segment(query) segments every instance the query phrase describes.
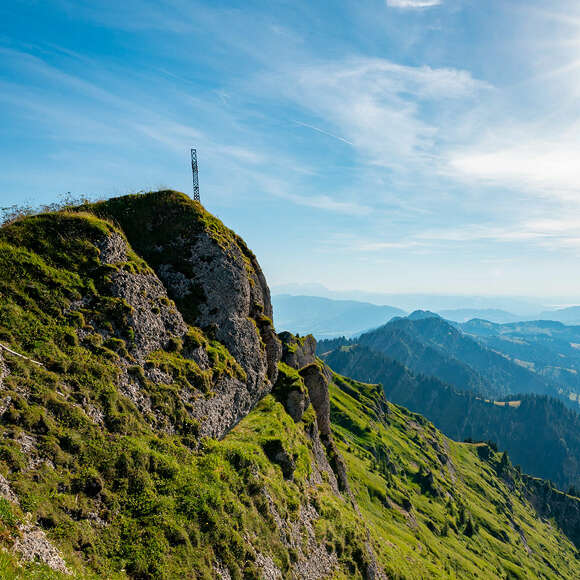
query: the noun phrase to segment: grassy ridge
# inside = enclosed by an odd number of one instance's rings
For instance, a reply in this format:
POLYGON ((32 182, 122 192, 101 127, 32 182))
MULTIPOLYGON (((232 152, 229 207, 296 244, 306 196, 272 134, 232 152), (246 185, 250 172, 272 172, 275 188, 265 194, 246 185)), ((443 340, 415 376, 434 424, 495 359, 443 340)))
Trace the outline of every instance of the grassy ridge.
MULTIPOLYGON (((6 371, 0 393, 0 469, 19 498, 20 508, 5 501, 4 517, 0 517, 0 545, 9 549, 20 534, 19 527, 27 518, 39 525, 62 553, 71 569, 84 578, 214 578, 217 563, 228 568, 233 578, 259 578, 256 556, 265 553, 284 574, 299 555, 272 532, 274 512, 289 523, 298 518, 302 506, 313 505, 323 516, 317 529, 319 542, 329 542, 346 577, 361 577, 365 561, 361 554, 363 524, 348 501, 336 497, 327 483, 313 489, 307 482, 313 461, 310 440, 303 429, 315 418, 311 408, 297 425, 270 396, 223 441, 199 440, 179 390, 183 388, 211 397, 211 376, 225 372, 243 377, 243 372, 222 345, 207 338, 200 329, 190 327, 183 344, 173 341, 169 350, 151 353, 144 365, 172 375, 173 384, 152 384, 136 361, 127 370, 153 402, 153 412, 141 411, 118 390, 122 364, 131 363, 130 305, 108 294, 108 276, 118 268, 131 272, 151 272, 148 265, 131 250, 124 264, 109 266, 100 264, 96 242, 109 233, 124 235, 115 225, 85 213, 66 212, 24 218, 0 229, 0 340, 11 348, 45 365, 41 367, 4 352, 6 371), (285 478, 280 466, 269 459, 268 449, 284 449, 293 459, 292 479, 285 478), (202 346, 212 367, 203 371, 180 350, 202 346), (105 340, 93 325, 116 332, 114 338, 105 340)), ((20 577, 15 557, 9 553, 0 563, 3 577, 20 577)), ((33 568, 25 569, 34 578, 33 568)))
POLYGON ((575 556, 576 550, 568 538, 556 530, 554 523, 540 521, 525 498, 517 471, 508 464, 502 467, 502 456, 486 445, 460 444, 447 439, 422 417, 391 404, 385 408, 382 402, 382 391, 373 385, 367 385, 337 376, 331 388, 333 426, 339 448, 347 463, 351 484, 364 518, 371 530, 381 559, 393 578, 572 578, 580 575, 580 565, 575 556))
MULTIPOLYGON (((0 576, 7 578, 60 578, 35 564, 21 567, 11 549, 25 520, 38 525, 63 555, 70 569, 80 578, 136 579, 215 578, 217 565, 228 569, 232 578, 260 578, 260 559, 266 557, 287 577, 293 565, 307 553, 309 533, 335 563, 335 578, 364 578, 369 565, 368 542, 392 578, 418 578, 427 576, 486 577, 578 577, 574 546, 553 526, 540 522, 520 495, 517 473, 491 449, 449 442, 422 417, 386 403, 380 388, 335 376, 331 389, 332 416, 337 442, 348 464, 350 483, 359 507, 347 495, 337 496, 327 482, 313 484, 314 449, 308 433, 316 416, 311 406, 296 423, 270 394, 221 441, 199 438, 187 404, 179 395, 182 389, 201 397, 211 397, 211 378, 225 372, 243 378, 241 369, 223 346, 192 326, 183 339, 149 355, 142 365, 131 359, 130 305, 108 292, 111 273, 119 269, 134 273, 152 272, 148 263, 131 250, 124 264, 101 265, 96 241, 109 234, 125 235, 116 225, 85 213, 66 212, 24 218, 0 229, 0 342, 42 363, 41 367, 4 352, 0 396, 0 470, 19 499, 19 504, 0 499, 0 548, 0 576), (152 411, 140 409, 119 390, 120 379, 126 371, 153 402, 152 411), (204 349, 211 367, 203 371, 182 354, 193 347, 204 349), (171 376, 172 383, 153 384, 144 371, 153 368, 171 376)), ((296 376, 286 370, 277 391, 296 388, 296 376)))
POLYGON ((324 355, 325 362, 338 372, 361 380, 383 384, 388 399, 424 415, 448 436, 456 440, 470 439, 496 442, 500 448, 507 450, 515 463, 520 464, 525 472, 554 481, 562 489, 568 490, 570 485, 580 486, 580 416, 565 407, 561 401, 550 397, 527 394, 516 396, 520 403, 518 407, 493 405, 477 394, 458 390, 435 377, 413 373, 399 362, 360 345, 350 345, 339 348, 324 355))

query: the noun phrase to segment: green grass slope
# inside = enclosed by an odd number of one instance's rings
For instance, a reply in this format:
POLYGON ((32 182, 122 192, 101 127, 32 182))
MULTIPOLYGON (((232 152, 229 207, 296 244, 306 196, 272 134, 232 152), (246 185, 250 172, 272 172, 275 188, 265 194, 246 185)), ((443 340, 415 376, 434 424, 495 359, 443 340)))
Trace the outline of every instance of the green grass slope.
POLYGON ((335 375, 331 391, 331 416, 338 446, 347 463, 350 483, 364 519, 369 526, 381 561, 392 578, 577 578, 580 574, 580 564, 575 546, 557 527, 554 521, 541 521, 527 499, 525 482, 503 457, 485 445, 457 443, 446 438, 421 416, 386 402, 380 386, 364 384, 335 375))
MULTIPOLYGON (((339 448, 345 457, 354 498, 336 493, 329 482, 312 478, 316 460, 310 431, 316 416, 311 406, 296 423, 270 394, 221 441, 200 438, 182 390, 197 397, 211 397, 212 380, 221 373, 241 374, 236 362, 222 345, 190 325, 184 338, 148 355, 146 361, 131 360, 130 305, 108 292, 113 272, 152 273, 150 264, 132 249, 122 264, 101 264, 96 241, 111 233, 124 236, 120 217, 115 224, 86 213, 70 211, 29 217, 0 228, 0 343, 42 364, 38 365, 1 349, 0 369, 0 578, 66 578, 38 564, 23 562, 16 548, 29 525, 59 550, 74 578, 140 579, 215 578, 222 569, 233 579, 262 577, 265 564, 287 578, 302 565, 330 561, 335 578, 366 578, 371 562, 369 546, 392 578, 467 577, 574 578, 580 574, 574 547, 553 522, 541 522, 525 499, 518 474, 495 453, 449 442, 422 418, 386 403, 379 388, 336 377, 331 388, 332 418, 339 448), (152 409, 139 408, 119 386, 125 374, 137 377, 140 391, 152 401, 152 409), (205 350, 208 366, 202 369, 185 353, 192 348, 205 350), (146 370, 158 370, 173 380, 156 384, 147 378, 146 370)), ((226 232, 225 245, 242 243, 226 232)), ((162 307, 175 307, 169 299, 162 307)))
POLYGON ((335 556, 337 574, 360 579, 366 566, 364 525, 349 499, 337 496, 326 482, 311 486, 312 442, 304 431, 316 419, 311 407, 297 424, 270 395, 222 441, 199 439, 195 421, 190 418, 187 401, 179 396, 180 388, 211 398, 208 386, 219 373, 239 373, 236 362, 220 343, 208 339, 199 328, 190 327, 185 338, 149 355, 145 363, 128 367, 154 405, 150 413, 141 410, 118 388, 124 362, 130 361, 131 328, 128 322, 130 305, 108 293, 108 276, 117 268, 132 272, 152 272, 148 264, 134 252, 129 252, 126 263, 113 266, 100 264, 96 241, 111 233, 125 236, 118 226, 86 213, 71 211, 23 218, 0 229, 0 343, 42 364, 41 366, 0 349, 0 472, 19 501, 0 498, 0 549, 0 576, 4 578, 64 578, 40 565, 22 564, 13 549, 22 536, 25 525, 32 522, 59 549, 70 571, 78 578, 136 578, 140 579, 215 578, 217 569, 227 569, 232 578, 260 578, 259 558, 268 558, 285 575, 300 556, 301 549, 281 540, 284 532, 276 533, 276 518, 295 526, 297 538, 307 537, 309 523, 301 520, 304 510, 316 510, 315 543, 326 545, 335 556), (192 347, 205 349, 211 368, 202 370, 181 351, 192 347), (272 457, 271 449, 286 451, 294 465, 290 478, 272 457), (173 378, 172 384, 155 384, 145 377, 143 369, 159 369, 173 378), (105 340, 92 324, 115 329, 116 337, 105 340))
POLYGON ((480 441, 492 440, 502 449, 507 450, 514 463, 519 464, 526 473, 552 480, 562 489, 580 485, 580 418, 578 414, 566 408, 561 401, 553 398, 533 395, 522 395, 515 397, 520 403, 519 407, 497 406, 470 392, 462 392, 434 377, 413 373, 399 362, 363 346, 356 345, 339 348, 323 355, 325 362, 337 372, 361 380, 382 384, 388 399, 425 416, 445 434, 455 440, 473 439, 480 441))

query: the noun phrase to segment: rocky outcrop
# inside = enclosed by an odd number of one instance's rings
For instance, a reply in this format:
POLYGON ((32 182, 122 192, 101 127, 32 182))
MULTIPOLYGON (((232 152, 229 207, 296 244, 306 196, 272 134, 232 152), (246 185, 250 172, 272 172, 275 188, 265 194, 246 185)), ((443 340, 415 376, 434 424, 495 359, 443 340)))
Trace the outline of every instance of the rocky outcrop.
POLYGON ((307 388, 301 376, 295 369, 282 362, 279 367, 278 379, 274 387, 273 394, 284 406, 286 411, 292 418, 296 422, 301 421, 304 413, 310 404, 307 388))
POLYGON ((278 335, 282 343, 282 360, 291 367, 298 370, 316 361, 316 340, 311 334, 304 337, 298 337, 288 332, 282 332, 278 335))
MULTIPOLYGON (((239 363, 246 376, 244 381, 222 379, 213 389, 214 395, 204 403, 198 403, 197 415, 201 418, 203 434, 220 438, 249 412, 271 389, 277 378, 281 347, 271 322, 272 312, 269 289, 256 258, 239 237, 185 195, 170 190, 112 199, 89 207, 96 215, 111 219, 121 227, 133 249, 151 266, 186 323, 201 328, 209 339, 220 341, 239 363)), ((172 318, 162 309, 155 322, 145 314, 147 297, 139 297, 135 292, 137 279, 122 273, 113 276, 113 289, 120 295, 129 297, 134 303, 133 325, 137 344, 139 329, 145 330, 138 347, 143 353, 156 345, 146 343, 145 336, 158 335, 161 342, 166 336, 182 332, 181 321, 172 318)), ((101 253, 122 260, 123 254, 115 248, 115 242, 110 240, 101 247, 101 253)), ((152 280, 142 279, 148 293, 154 297, 161 291, 152 280)))
POLYGON ((303 379, 308 391, 309 398, 316 412, 319 430, 322 438, 327 438, 331 437, 330 413, 330 401, 328 387, 330 380, 330 374, 321 363, 312 363, 300 370, 300 375, 303 379))
POLYGON ((4 379, 8 376, 10 372, 4 360, 3 354, 2 353, 0 349, 0 388, 2 388, 4 381, 4 379))
POLYGON ((280 369, 279 379, 275 387, 275 395, 283 404, 286 410, 295 421, 300 421, 304 412, 310 403, 309 393, 303 377, 297 372, 316 361, 316 341, 312 335, 300 338, 288 332, 283 332, 278 335, 282 344, 282 365, 280 369))
MULTIPOLYGON (((29 562, 40 561, 56 571, 69 574, 70 572, 65 562, 57 548, 48 540, 44 531, 30 521, 30 514, 28 514, 23 521, 18 524, 17 529, 18 536, 14 538, 12 550, 20 555, 23 561, 29 562)), ((13 491, 8 481, 4 476, 0 474, 0 497, 13 504, 20 506, 19 499, 13 491)))
POLYGON ((29 562, 39 561, 42 562, 54 570, 64 573, 70 573, 65 562, 59 552, 49 541, 44 531, 31 523, 25 523, 20 526, 20 536, 14 541, 13 550, 21 555, 23 560, 29 562))
POLYGON ((344 461, 337 449, 332 436, 330 418, 330 409, 329 386, 332 376, 330 369, 316 358, 316 341, 312 335, 305 337, 297 337, 288 332, 284 332, 279 335, 282 342, 282 364, 280 378, 275 388, 275 394, 295 421, 299 421, 310 402, 316 412, 316 422, 306 429, 313 442, 313 451, 315 459, 314 476, 324 473, 333 487, 350 495, 350 490, 344 461), (293 373, 287 369, 298 371, 293 373))
MULTIPOLYGON (((94 329, 105 338, 112 337, 125 340, 127 349, 137 362, 142 363, 150 353, 160 349, 165 349, 171 339, 182 337, 187 331, 187 326, 181 314, 168 296, 165 288, 155 273, 144 264, 132 262, 128 268, 124 267, 129 258, 131 250, 126 239, 118 232, 114 231, 95 241, 100 264, 111 267, 109 273, 105 278, 103 292, 110 297, 122 299, 125 312, 121 316, 102 324, 99 316, 89 321, 94 329), (140 271, 135 271, 138 265, 140 271)), ((69 311, 90 307, 99 308, 94 296, 78 301, 69 311)), ((80 332, 82 338, 89 334, 86 330, 80 332)))
POLYGON ((296 561, 293 565, 291 573, 287 577, 295 579, 309 579, 329 577, 337 567, 338 561, 336 553, 328 551, 323 543, 319 542, 316 536, 316 523, 320 515, 314 506, 309 503, 301 505, 296 519, 283 518, 279 513, 275 504, 265 488, 263 492, 267 502, 267 508, 277 529, 282 543, 294 550, 297 556, 296 561))
POLYGON ((126 272, 121 270, 111 275, 111 295, 124 299, 131 308, 127 318, 128 324, 132 331, 132 339, 129 343, 129 350, 138 360, 142 360, 153 351, 165 348, 171 338, 183 336, 187 332, 187 327, 181 315, 167 296, 165 289, 157 277, 151 273, 138 274, 126 272))
POLYGON ((571 540, 577 548, 580 548, 580 499, 576 497, 568 495, 557 489, 547 481, 532 477, 524 474, 522 477, 524 485, 523 490, 524 494, 532 505, 536 510, 540 517, 548 519, 553 519, 562 530, 571 540))

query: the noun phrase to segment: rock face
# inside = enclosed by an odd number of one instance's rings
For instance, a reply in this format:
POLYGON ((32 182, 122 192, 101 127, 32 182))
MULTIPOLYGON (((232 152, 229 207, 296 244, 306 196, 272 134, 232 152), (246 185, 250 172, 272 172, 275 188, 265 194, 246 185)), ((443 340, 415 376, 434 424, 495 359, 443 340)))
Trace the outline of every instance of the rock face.
POLYGON ((186 333, 187 327, 181 315, 168 299, 165 289, 157 277, 152 274, 134 274, 123 271, 119 271, 112 275, 111 291, 112 295, 123 299, 131 306, 131 311, 128 317, 128 323, 133 332, 133 339, 130 346, 130 350, 138 360, 143 360, 146 355, 161 348, 165 348, 169 340, 174 337, 181 337, 186 333))
MULTIPOLYGON (((281 347, 271 322, 272 312, 269 289, 256 258, 239 237, 185 195, 170 190, 145 195, 127 196, 96 204, 88 208, 100 217, 111 219, 121 227, 133 249, 154 269, 157 277, 121 272, 113 276, 113 291, 126 299, 134 307, 132 323, 135 328, 135 341, 138 353, 146 353, 169 337, 185 333, 185 323, 201 328, 208 337, 225 345, 244 371, 246 380, 223 380, 213 388, 213 398, 196 404, 196 414, 202 422, 202 434, 220 438, 253 408, 271 389, 277 378, 281 347), (162 296, 165 291, 177 306, 180 315, 175 317, 170 307, 160 308, 155 320, 147 314, 147 303, 162 296)), ((118 240, 110 239, 101 245, 101 255, 106 260, 121 260, 125 255, 118 240)))
POLYGON ((330 403, 328 387, 330 380, 330 375, 321 364, 312 363, 301 369, 300 373, 308 389, 309 398, 316 412, 319 430, 322 438, 326 438, 331 437, 330 414, 330 403))
MULTIPOLYGON (((68 574, 70 573, 63 558, 58 549, 53 546, 47 538, 45 532, 31 522, 28 516, 25 521, 21 522, 18 527, 18 535, 14 540, 12 548, 15 552, 19 553, 24 561, 30 562, 39 561, 45 564, 56 571, 68 574)), ((20 507, 20 501, 12 489, 9 483, 4 476, 0 474, 0 497, 7 501, 20 507)))
POLYGON ((309 428, 308 432, 313 442, 313 449, 317 465, 313 467, 321 473, 326 472, 331 482, 338 490, 350 493, 344 461, 336 448, 331 431, 329 385, 332 379, 332 374, 329 368, 316 358, 316 341, 312 335, 305 337, 297 337, 288 332, 284 332, 279 335, 282 342, 282 363, 298 371, 299 380, 288 373, 279 382, 276 387, 276 394, 284 405, 286 410, 296 421, 300 420, 305 410, 311 402, 316 414, 316 423, 309 428))
POLYGON ((282 332, 278 335, 282 343, 282 360, 291 367, 296 369, 300 369, 316 361, 316 340, 311 334, 304 337, 297 337, 289 332, 282 332))
MULTIPOLYGON (((125 300, 131 310, 127 321, 133 333, 130 349, 137 360, 142 361, 146 355, 167 345, 170 338, 183 336, 187 331, 187 327, 180 312, 168 298, 166 289, 154 272, 148 268, 138 273, 121 269, 114 271, 110 278, 109 290, 112 296, 125 300)), ((105 236, 95 244, 99 250, 99 259, 102 264, 119 267, 128 260, 130 252, 127 240, 116 231, 105 236)))

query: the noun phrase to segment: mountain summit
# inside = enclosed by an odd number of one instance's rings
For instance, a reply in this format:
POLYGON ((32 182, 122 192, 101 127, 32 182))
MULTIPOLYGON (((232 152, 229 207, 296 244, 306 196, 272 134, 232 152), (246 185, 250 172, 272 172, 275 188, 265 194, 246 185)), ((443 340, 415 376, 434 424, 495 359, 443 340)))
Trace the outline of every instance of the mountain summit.
POLYGON ((274 333, 269 290, 257 259, 241 239, 196 202, 176 191, 164 191, 122 197, 14 220, 0 228, 0 569, 6 578, 223 579, 442 577, 524 577, 575 578, 580 574, 577 556, 580 502, 543 481, 527 477, 512 465, 508 456, 485 444, 460 444, 447 439, 424 418, 388 402, 380 385, 369 385, 335 374, 317 357, 315 338, 274 333))

